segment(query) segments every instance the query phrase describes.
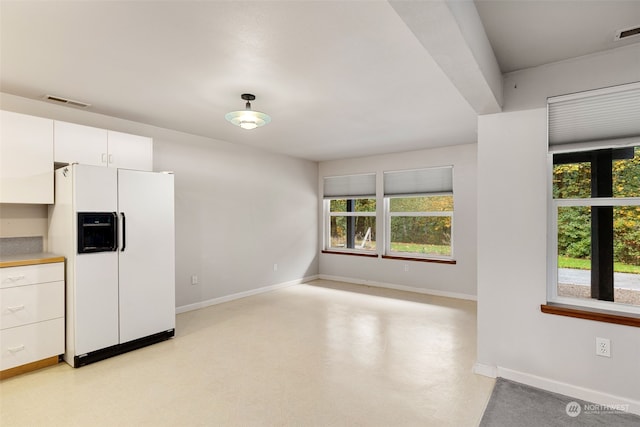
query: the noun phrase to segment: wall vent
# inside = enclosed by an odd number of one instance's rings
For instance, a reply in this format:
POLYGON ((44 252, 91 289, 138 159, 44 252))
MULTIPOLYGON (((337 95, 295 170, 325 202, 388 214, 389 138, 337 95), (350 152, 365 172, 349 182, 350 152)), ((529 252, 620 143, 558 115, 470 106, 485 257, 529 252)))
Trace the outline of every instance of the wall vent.
POLYGON ((640 25, 637 26, 623 29, 616 31, 614 39, 614 41, 617 41, 622 40, 629 37, 635 36, 639 36, 640 34, 640 25))
POLYGON ((86 108, 90 106, 92 105, 90 104, 79 101, 72 100, 65 98, 57 96, 49 95, 45 95, 44 99, 48 101, 49 101, 70 106, 81 108, 86 108))

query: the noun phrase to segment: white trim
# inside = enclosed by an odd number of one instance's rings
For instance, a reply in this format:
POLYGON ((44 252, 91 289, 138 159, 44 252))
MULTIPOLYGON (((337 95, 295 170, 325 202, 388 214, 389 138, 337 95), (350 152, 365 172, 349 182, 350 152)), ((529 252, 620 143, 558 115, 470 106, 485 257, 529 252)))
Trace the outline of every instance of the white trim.
MULTIPOLYGON (((375 196, 373 197, 361 197, 361 199, 372 199, 376 201, 376 211, 372 212, 330 212, 330 200, 342 200, 345 198, 331 199, 325 198, 323 201, 323 243, 322 248, 327 251, 338 252, 362 254, 373 255, 377 255, 378 244, 376 242, 376 250, 373 251, 369 250, 354 248, 332 247, 331 244, 331 217, 370 217, 374 218, 377 226, 377 200, 375 196)), ((346 200, 355 199, 350 197, 346 200)))
MULTIPOLYGON (((390 212, 390 200, 393 198, 405 198, 395 196, 385 196, 383 200, 384 216, 384 238, 383 255, 394 256, 401 256, 417 258, 431 259, 454 260, 455 255, 454 250, 454 228, 455 222, 454 218, 455 210, 455 198, 454 201, 454 208, 452 211, 426 212, 390 212), (450 255, 444 256, 433 254, 427 254, 408 252, 391 251, 391 217, 451 217, 451 224, 450 255)), ((415 196, 418 197, 430 197, 430 195, 424 196, 415 196)), ((450 196, 454 197, 453 193, 449 193, 450 196)))
POLYGON ((320 274, 319 279, 343 282, 374 287, 391 289, 429 295, 445 297, 473 301, 477 301, 477 296, 468 294, 430 289, 419 288, 383 282, 372 281, 347 277, 320 274))
POLYGON ((339 217, 343 216, 348 217, 367 217, 367 216, 376 218, 376 212, 331 212, 330 210, 329 215, 331 217, 339 217))
POLYGON ((272 285, 262 287, 229 295, 224 296, 194 303, 176 307, 176 314, 184 313, 190 311, 196 310, 210 306, 220 304, 238 299, 247 297, 268 292, 308 282, 319 278, 318 274, 299 279, 272 285))
POLYGON ((640 401, 635 400, 613 395, 599 391, 578 386, 534 375, 498 366, 497 369, 497 376, 531 386, 552 392, 561 394, 601 405, 618 404, 629 405, 629 412, 640 415, 640 401))
POLYGON ((554 206, 559 207, 600 206, 640 206, 640 197, 589 197, 587 198, 565 199, 553 199, 552 202, 554 206))
POLYGON ((547 264, 548 268, 547 275, 547 301, 551 302, 610 311, 622 314, 625 313, 640 314, 640 307, 615 302, 603 301, 591 299, 567 297, 558 296, 558 254, 557 250, 558 242, 558 207, 565 207, 600 206, 640 206, 640 198, 635 197, 617 198, 609 197, 607 198, 556 199, 551 199, 551 211, 548 213, 550 221, 548 255, 547 264))
POLYGON ((472 371, 473 373, 487 377, 496 379, 497 375, 497 367, 489 365, 487 365, 476 362, 473 366, 472 371))
POLYGON ((453 211, 420 211, 416 212, 391 212, 389 213, 391 217, 453 217, 453 211))

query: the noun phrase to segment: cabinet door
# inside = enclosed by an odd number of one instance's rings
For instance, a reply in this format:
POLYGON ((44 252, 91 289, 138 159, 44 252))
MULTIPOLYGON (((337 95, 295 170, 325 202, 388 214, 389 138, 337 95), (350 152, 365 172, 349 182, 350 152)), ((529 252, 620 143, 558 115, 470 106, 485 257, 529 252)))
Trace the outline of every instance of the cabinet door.
POLYGON ((0 111, 0 203, 29 203, 52 204, 54 199, 53 184, 53 120, 5 111, 0 111))
POLYGON ((76 163, 100 166, 107 166, 107 140, 107 130, 65 122, 56 121, 54 125, 54 158, 55 162, 68 163, 76 163))
POLYGON ((153 167, 152 148, 152 138, 112 131, 108 131, 108 137, 109 159, 109 167, 146 171, 152 171, 153 167))
POLYGON ((0 328, 3 329, 11 328, 47 320, 64 317, 64 298, 65 294, 64 281, 60 281, 49 283, 43 283, 25 286, 18 286, 4 289, 0 289, 0 328))
POLYGON ((65 319, 61 317, 59 318, 27 325, 20 327, 11 328, 0 331, 0 370, 8 369, 64 353, 65 333, 65 319))

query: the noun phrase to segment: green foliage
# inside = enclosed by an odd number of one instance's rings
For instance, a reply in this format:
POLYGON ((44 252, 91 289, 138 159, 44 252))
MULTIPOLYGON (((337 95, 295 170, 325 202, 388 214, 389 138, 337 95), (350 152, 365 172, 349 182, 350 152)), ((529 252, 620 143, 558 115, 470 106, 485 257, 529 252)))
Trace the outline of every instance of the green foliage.
MULTIPOLYGON (((451 232, 451 216, 432 216, 428 217, 408 216, 392 217, 390 226, 392 250, 416 253, 436 253, 441 254, 441 250, 433 252, 431 247, 444 247, 450 254, 451 232), (412 249, 402 250, 394 249, 394 245, 410 245, 412 249)), ((449 195, 439 196, 390 198, 390 211, 411 213, 418 212, 453 212, 453 196, 449 195)))
POLYGON ((390 212, 440 212, 453 211, 453 195, 447 195, 445 196, 410 197, 402 198, 390 198, 390 212))
POLYGON ((431 245, 450 245, 451 237, 451 217, 414 217, 405 216, 401 217, 392 217, 391 222, 391 242, 413 243, 431 245))
MULTIPOLYGON (((560 256, 588 259, 590 255, 590 209, 585 207, 572 207, 570 208, 560 208, 558 212, 558 252, 560 256)), ((634 206, 614 207, 614 261, 633 265, 640 266, 640 207, 634 206)), ((561 199, 566 198, 589 198, 591 192, 590 163, 578 163, 576 164, 555 165, 553 175, 553 197, 561 199)), ((613 184, 613 197, 640 197, 640 147, 635 147, 635 154, 634 159, 614 160, 612 164, 613 184)))
MULTIPOLYGON (((355 207, 354 212, 376 212, 376 200, 371 198, 366 199, 355 199, 355 207)), ((336 199, 330 201, 330 212, 347 212, 347 199, 336 199)))
POLYGON ((590 182, 591 167, 590 163, 577 163, 571 164, 554 165, 553 176, 553 198, 557 199, 574 198, 586 198, 590 197, 591 191, 591 180, 590 182))
POLYGON ((558 253, 564 256, 576 258, 589 258, 591 251, 591 228, 590 207, 560 207, 558 211, 558 253))
POLYGON ((613 193, 614 197, 640 197, 640 146, 635 147, 635 155, 633 159, 621 160, 617 160, 613 161, 613 193))
POLYGON ((640 206, 622 206, 620 207, 614 207, 614 260, 621 262, 640 266, 640 206))

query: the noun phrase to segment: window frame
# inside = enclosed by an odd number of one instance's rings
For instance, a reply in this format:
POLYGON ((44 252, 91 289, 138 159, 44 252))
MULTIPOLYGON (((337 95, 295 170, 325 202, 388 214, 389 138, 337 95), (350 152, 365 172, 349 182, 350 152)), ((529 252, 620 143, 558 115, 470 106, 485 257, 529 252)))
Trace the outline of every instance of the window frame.
POLYGON ((547 278, 547 302, 551 304, 558 304, 594 310, 601 310, 636 315, 640 315, 640 307, 612 301, 605 301, 592 298, 588 299, 558 296, 558 207, 627 206, 640 206, 640 197, 592 197, 557 199, 553 198, 553 176, 554 170, 553 153, 548 154, 548 207, 547 211, 548 219, 547 278))
POLYGON ((412 258, 428 260, 454 261, 454 226, 455 198, 453 201, 453 210, 449 211, 433 211, 411 212, 391 212, 390 207, 392 198, 408 198, 429 197, 450 196, 454 198, 453 192, 443 192, 439 193, 416 194, 402 195, 384 195, 384 256, 390 258, 412 258), (425 254, 412 252, 391 251, 391 217, 451 217, 450 255, 425 254))
MULTIPOLYGON (((325 252, 352 254, 360 254, 377 256, 379 244, 378 239, 376 239, 376 249, 372 250, 361 248, 337 248, 331 247, 331 217, 374 217, 377 228, 378 219, 377 215, 378 211, 378 202, 376 197, 368 196, 336 196, 334 197, 324 197, 323 202, 324 221, 323 246, 325 252), (375 200, 376 204, 376 210, 372 212, 330 212, 331 200, 361 200, 363 199, 375 200)), ((377 230, 372 230, 373 234, 377 230)))

